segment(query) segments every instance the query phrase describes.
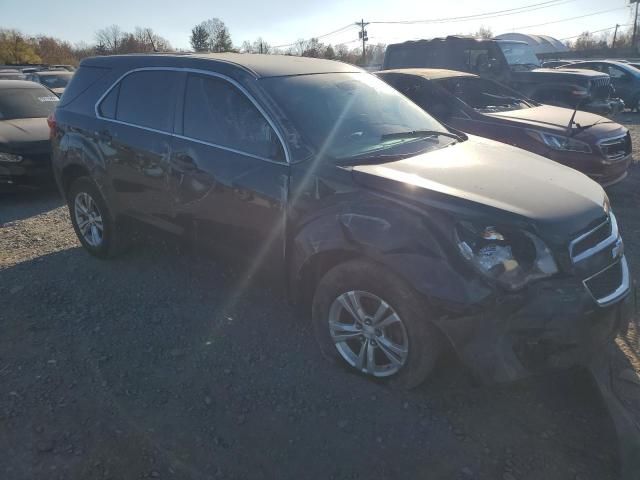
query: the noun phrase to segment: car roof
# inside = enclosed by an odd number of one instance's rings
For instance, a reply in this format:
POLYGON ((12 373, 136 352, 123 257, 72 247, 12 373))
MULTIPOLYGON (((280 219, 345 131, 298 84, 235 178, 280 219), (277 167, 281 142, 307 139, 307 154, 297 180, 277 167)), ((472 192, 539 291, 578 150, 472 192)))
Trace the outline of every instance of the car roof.
POLYGON ((172 53, 168 54, 138 54, 91 57, 82 61, 81 65, 109 66, 124 65, 140 68, 147 66, 159 66, 159 62, 166 66, 187 67, 191 59, 195 64, 202 66, 201 62, 209 60, 212 64, 221 63, 232 65, 247 71, 257 78, 326 73, 337 73, 360 72, 364 70, 349 64, 337 61, 304 57, 281 55, 247 54, 229 53, 191 54, 172 53))
POLYGON ((47 89, 40 84, 35 82, 24 80, 2 80, 0 83, 0 89, 17 88, 42 89, 47 89))
POLYGON ((400 74, 412 76, 418 76, 430 80, 458 77, 479 77, 476 75, 466 72, 444 69, 418 68, 409 68, 407 69, 399 69, 385 70, 374 73, 379 74, 388 74, 386 73, 400 74))

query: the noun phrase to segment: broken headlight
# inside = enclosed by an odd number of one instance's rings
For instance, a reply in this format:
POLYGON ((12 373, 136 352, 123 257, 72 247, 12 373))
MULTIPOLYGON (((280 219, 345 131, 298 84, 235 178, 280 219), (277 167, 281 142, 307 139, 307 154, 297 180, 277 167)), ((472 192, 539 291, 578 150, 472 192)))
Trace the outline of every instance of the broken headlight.
POLYGON ((543 143, 554 150, 563 151, 569 151, 585 153, 591 153, 591 147, 586 143, 571 137, 560 135, 552 134, 535 130, 527 130, 527 134, 536 140, 543 143))
POLYGON ((456 229, 457 245, 463 257, 484 275, 510 290, 520 289, 532 280, 548 277, 558 272, 557 265, 551 252, 542 240, 530 233, 522 230, 512 229, 501 229, 491 226, 478 228, 467 222, 461 222, 456 229))

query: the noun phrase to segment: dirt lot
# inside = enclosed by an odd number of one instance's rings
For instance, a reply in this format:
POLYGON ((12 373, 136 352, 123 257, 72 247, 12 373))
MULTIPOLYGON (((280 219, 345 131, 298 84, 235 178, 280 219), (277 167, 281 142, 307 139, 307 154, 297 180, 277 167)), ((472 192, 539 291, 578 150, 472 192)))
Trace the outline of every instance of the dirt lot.
MULTIPOLYGON (((506 385, 473 386, 463 368, 448 358, 432 381, 415 391, 403 394, 326 364, 315 347, 308 320, 295 312, 264 281, 246 281, 242 269, 234 269, 209 255, 189 253, 170 240, 155 241, 113 261, 98 261, 81 250, 56 191, 7 191, 0 200, 0 479, 118 479, 307 478, 352 479, 376 478, 483 479, 613 479, 618 477, 616 437, 613 424, 588 374, 577 370, 506 385)), ((640 168, 634 168, 631 178, 609 192, 623 232, 634 275, 640 272, 640 168)), ((629 357, 621 359, 620 370, 628 369, 637 343, 633 329, 627 341, 619 344, 629 357)), ((631 381, 621 382, 629 410, 640 413, 633 401, 640 388, 631 381)), ((640 145, 640 127, 633 126, 636 145, 640 145)), ((640 124, 632 114, 624 121, 640 124)))

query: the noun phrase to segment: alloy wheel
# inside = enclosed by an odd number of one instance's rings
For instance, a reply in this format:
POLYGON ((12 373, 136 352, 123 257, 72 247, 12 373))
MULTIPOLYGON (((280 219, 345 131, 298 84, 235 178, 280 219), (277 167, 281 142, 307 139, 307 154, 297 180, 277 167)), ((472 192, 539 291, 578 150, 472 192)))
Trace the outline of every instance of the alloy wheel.
POLYGON ((364 291, 349 291, 338 296, 330 306, 328 325, 335 347, 346 362, 363 373, 377 377, 385 377, 397 373, 407 360, 409 348, 408 336, 405 326, 400 317, 391 306, 378 296, 364 291))
POLYGON ((97 247, 102 244, 104 236, 104 229, 102 216, 97 204, 93 198, 86 192, 79 192, 74 199, 74 213, 77 226, 80 233, 86 243, 93 247, 97 247))

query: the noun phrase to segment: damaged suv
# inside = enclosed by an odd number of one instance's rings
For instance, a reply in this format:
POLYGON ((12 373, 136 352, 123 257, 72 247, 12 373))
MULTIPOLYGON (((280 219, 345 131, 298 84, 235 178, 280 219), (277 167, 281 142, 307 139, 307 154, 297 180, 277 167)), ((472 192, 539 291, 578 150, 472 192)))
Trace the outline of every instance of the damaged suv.
POLYGON ((385 377, 404 387, 417 386, 433 369, 439 354, 451 345, 482 379, 510 380, 542 368, 575 364, 625 327, 629 272, 614 215, 602 187, 578 172, 522 150, 448 129, 388 85, 354 66, 325 60, 244 54, 103 56, 83 60, 51 120, 55 176, 69 208, 73 226, 83 246, 96 257, 114 256, 129 239, 126 219, 136 219, 173 232, 196 236, 200 241, 224 243, 250 257, 254 265, 273 264, 286 280, 291 301, 309 308, 318 342, 325 355, 371 377, 385 377))

